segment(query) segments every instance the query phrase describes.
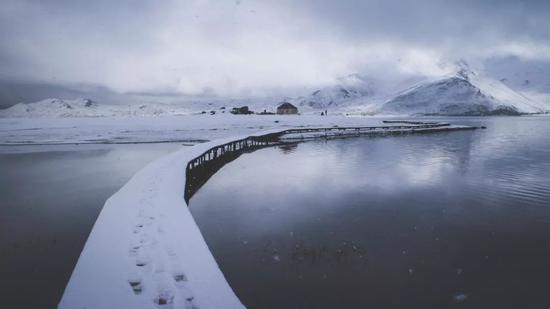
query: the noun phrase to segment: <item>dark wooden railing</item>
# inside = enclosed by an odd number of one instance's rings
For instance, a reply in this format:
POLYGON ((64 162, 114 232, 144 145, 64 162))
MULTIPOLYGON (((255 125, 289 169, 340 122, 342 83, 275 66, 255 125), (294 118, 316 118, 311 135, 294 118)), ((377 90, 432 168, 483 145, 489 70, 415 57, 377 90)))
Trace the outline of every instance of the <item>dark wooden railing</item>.
POLYGON ((293 141, 307 139, 303 136, 295 138, 290 137, 283 140, 280 138, 286 135, 310 133, 321 133, 321 136, 317 135, 311 138, 328 137, 355 136, 373 134, 396 134, 417 133, 458 130, 466 130, 477 129, 477 127, 452 127, 447 123, 425 122, 393 121, 390 123, 406 123, 410 125, 381 126, 341 127, 336 126, 327 128, 298 128, 288 129, 273 133, 257 136, 251 136, 246 138, 233 141, 213 147, 188 162, 186 170, 186 178, 185 199, 188 204, 190 199, 202 186, 207 180, 226 164, 234 160, 244 153, 248 153, 259 149, 276 145, 287 144, 293 141))

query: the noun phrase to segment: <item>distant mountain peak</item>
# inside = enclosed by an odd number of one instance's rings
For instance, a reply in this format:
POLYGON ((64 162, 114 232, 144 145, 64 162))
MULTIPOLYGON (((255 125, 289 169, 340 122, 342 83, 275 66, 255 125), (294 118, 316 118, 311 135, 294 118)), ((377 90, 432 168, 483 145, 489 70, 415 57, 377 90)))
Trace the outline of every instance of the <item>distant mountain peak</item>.
POLYGON ((473 77, 478 75, 469 65, 464 59, 459 59, 455 64, 457 67, 457 71, 455 75, 458 77, 468 81, 473 77))
POLYGON ((403 93, 388 101, 380 108, 380 112, 392 114, 450 115, 515 115, 531 113, 539 113, 544 111, 541 107, 521 94, 512 90, 501 82, 485 77, 471 69, 465 61, 459 61, 457 65, 458 69, 455 75, 421 84, 403 93))
POLYGON ((362 99, 371 96, 375 93, 375 89, 373 81, 366 76, 357 73, 354 73, 338 78, 336 84, 318 89, 316 89, 308 95, 294 99, 293 101, 300 106, 315 109, 339 108, 351 104, 356 103, 362 99))

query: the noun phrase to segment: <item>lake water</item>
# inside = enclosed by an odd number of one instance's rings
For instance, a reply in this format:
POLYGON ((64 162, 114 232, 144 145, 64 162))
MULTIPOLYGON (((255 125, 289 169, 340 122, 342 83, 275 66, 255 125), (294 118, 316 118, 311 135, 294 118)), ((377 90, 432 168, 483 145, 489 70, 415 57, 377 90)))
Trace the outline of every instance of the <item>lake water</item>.
POLYGON ((496 117, 492 118, 453 118, 452 122, 488 126, 487 130, 440 133, 424 135, 368 138, 364 137, 325 141, 312 141, 289 146, 268 148, 244 155, 222 168, 191 198, 190 209, 225 276, 243 303, 251 308, 550 308, 550 117, 496 117))
POLYGON ((0 147, 0 308, 12 309, 23 308, 56 308, 65 287, 91 229, 106 199, 118 190, 133 174, 150 161, 165 154, 180 148, 181 144, 144 144, 140 145, 81 145, 0 147))

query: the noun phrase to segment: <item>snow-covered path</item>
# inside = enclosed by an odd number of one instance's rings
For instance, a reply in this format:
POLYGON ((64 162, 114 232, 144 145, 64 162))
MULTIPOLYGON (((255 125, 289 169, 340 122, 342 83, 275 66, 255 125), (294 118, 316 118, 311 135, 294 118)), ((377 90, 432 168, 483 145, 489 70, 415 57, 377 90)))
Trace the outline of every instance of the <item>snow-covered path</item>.
POLYGON ((185 186, 185 169, 188 161, 215 145, 230 140, 222 140, 185 148, 152 163, 139 172, 121 189, 107 201, 94 226, 73 273, 58 308, 176 308, 242 308, 243 306, 226 281, 209 250, 185 203, 183 193, 185 186))

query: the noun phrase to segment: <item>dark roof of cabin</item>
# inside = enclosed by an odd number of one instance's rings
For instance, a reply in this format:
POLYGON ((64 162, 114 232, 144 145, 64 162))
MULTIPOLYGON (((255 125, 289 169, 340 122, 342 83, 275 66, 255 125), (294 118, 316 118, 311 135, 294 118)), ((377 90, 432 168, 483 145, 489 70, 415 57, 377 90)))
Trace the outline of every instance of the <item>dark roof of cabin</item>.
POLYGON ((276 108, 281 109, 297 109, 297 107, 292 104, 288 102, 284 102, 276 108))

